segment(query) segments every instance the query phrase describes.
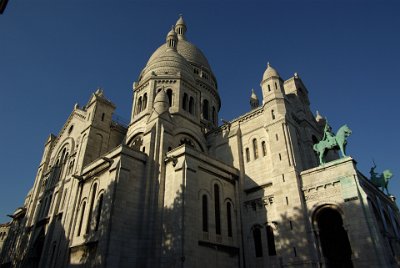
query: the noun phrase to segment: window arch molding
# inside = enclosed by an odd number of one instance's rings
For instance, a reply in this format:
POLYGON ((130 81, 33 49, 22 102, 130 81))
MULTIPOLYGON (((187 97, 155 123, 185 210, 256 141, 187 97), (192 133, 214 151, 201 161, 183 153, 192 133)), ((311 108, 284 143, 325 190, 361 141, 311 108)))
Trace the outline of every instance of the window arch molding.
POLYGON ((224 192, 224 188, 222 183, 220 179, 216 178, 215 178, 211 180, 209 184, 209 189, 211 189, 211 194, 214 201, 213 193, 214 191, 214 186, 216 183, 219 187, 220 193, 220 200, 222 201, 221 204, 223 203, 226 198, 225 198, 223 194, 224 192))
POLYGON ((339 213, 342 218, 343 222, 343 226, 345 226, 347 222, 347 220, 343 210, 340 206, 339 204, 331 202, 329 203, 323 203, 319 202, 312 207, 310 212, 313 228, 318 229, 318 224, 317 220, 319 212, 320 212, 326 208, 329 208, 335 210, 339 213))
POLYGON ((97 232, 99 228, 101 221, 104 209, 105 191, 104 189, 99 189, 97 196, 95 199, 95 205, 93 213, 94 213, 94 231, 97 232))
POLYGON ((65 151, 69 156, 74 146, 75 148, 75 143, 73 138, 72 137, 68 137, 64 139, 56 151, 52 156, 53 156, 53 160, 52 167, 57 161, 57 160, 61 158, 63 150, 65 149, 65 151))
POLYGON ((136 149, 140 151, 141 148, 143 144, 143 133, 138 133, 128 140, 127 145, 131 148, 132 148, 136 149))
POLYGON ((266 140, 267 139, 262 139, 260 140, 261 148, 260 147, 261 151, 263 157, 268 155, 268 150, 267 146, 268 148, 267 144, 268 144, 266 140))
POLYGON ((223 205, 225 206, 228 202, 231 203, 232 207, 232 209, 235 209, 235 204, 231 198, 229 197, 227 197, 223 199, 223 205))
POLYGON ((201 150, 199 151, 204 152, 204 149, 196 135, 195 135, 191 133, 187 130, 186 129, 184 130, 180 129, 182 130, 178 130, 175 135, 175 142, 176 146, 179 146, 180 144, 181 139, 185 137, 186 136, 190 139, 195 143, 195 148, 201 150))

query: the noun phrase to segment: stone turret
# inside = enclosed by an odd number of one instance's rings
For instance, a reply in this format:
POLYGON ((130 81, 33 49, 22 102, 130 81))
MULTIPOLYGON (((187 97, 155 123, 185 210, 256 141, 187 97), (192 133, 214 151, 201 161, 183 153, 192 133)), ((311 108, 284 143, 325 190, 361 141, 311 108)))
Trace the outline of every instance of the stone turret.
POLYGON ((283 98, 285 94, 284 92, 283 81, 276 70, 268 63, 265 71, 260 85, 262 89, 263 97, 263 103, 265 103, 273 99, 278 98, 283 98))
POLYGON ((250 99, 250 105, 252 110, 257 108, 259 105, 259 101, 257 96, 254 91, 254 89, 252 89, 252 93, 250 99))
POLYGON ((175 30, 178 35, 179 40, 180 39, 184 39, 187 28, 182 16, 181 14, 175 25, 175 30))

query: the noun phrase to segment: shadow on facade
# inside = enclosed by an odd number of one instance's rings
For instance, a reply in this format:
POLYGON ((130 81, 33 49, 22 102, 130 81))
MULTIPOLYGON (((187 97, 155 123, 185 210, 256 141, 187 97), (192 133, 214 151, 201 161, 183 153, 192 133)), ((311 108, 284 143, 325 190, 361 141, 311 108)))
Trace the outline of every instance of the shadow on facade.
POLYGON ((184 262, 184 222, 184 218, 183 197, 184 187, 185 186, 181 185, 181 189, 175 193, 175 198, 173 202, 172 206, 164 208, 162 218, 162 238, 161 267, 178 267, 179 264, 184 262))

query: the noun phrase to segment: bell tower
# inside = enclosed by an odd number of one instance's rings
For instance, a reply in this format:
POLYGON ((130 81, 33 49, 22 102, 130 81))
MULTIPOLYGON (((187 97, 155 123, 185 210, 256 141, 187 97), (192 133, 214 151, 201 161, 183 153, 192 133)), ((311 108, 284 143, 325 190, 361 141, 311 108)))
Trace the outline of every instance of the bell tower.
POLYGON ((264 104, 274 99, 283 99, 285 94, 284 92, 283 81, 276 70, 271 66, 269 62, 268 61, 267 68, 265 71, 260 85, 262 89, 263 97, 263 104, 264 104))

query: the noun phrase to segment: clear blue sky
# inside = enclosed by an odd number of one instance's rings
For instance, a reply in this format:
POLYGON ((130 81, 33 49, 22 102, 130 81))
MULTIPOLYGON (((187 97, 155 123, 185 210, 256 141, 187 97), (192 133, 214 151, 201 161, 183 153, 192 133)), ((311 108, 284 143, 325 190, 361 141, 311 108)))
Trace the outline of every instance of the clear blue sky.
POLYGON ((97 87, 102 87, 107 97, 117 105, 117 114, 129 119, 132 96, 132 86, 153 51, 165 41, 165 36, 182 12, 188 27, 187 38, 199 47, 206 55, 217 78, 222 102, 220 118, 230 120, 248 111, 251 88, 261 97, 260 80, 269 60, 285 80, 297 71, 308 89, 313 111, 319 110, 329 121, 335 131, 346 122, 354 132, 349 139, 348 152, 358 163, 359 168, 366 176, 374 158, 379 171, 388 168, 392 169, 394 177, 389 188, 394 195, 400 198, 399 132, 400 68, 400 2, 330 1, 275 1, 279 4, 262 1, 235 2, 231 1, 76 1, 33 1, 11 0, 0 20, 0 118, 2 124, 0 134, 1 149, 0 158, 0 223, 9 220, 6 216, 22 205, 26 194, 33 184, 45 141, 50 133, 58 133, 76 103, 84 105, 97 87))

